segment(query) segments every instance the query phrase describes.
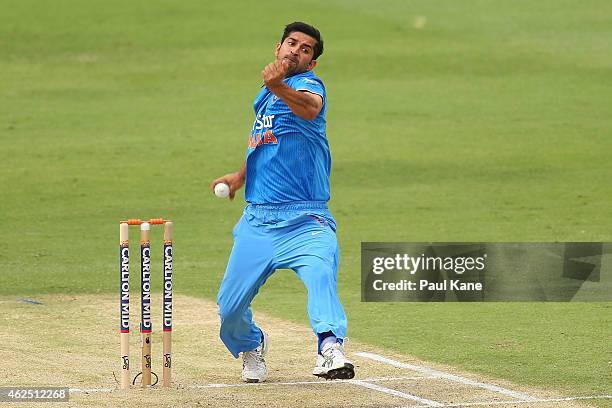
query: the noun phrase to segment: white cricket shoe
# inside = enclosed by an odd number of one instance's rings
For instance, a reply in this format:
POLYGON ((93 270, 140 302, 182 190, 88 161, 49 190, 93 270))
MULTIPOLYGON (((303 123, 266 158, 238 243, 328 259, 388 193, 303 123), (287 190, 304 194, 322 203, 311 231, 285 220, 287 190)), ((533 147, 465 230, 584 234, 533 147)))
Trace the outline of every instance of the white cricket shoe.
POLYGON ((243 352, 243 365, 242 378, 245 382, 252 383, 264 382, 268 373, 264 357, 267 353, 268 349, 268 337, 262 329, 263 337, 262 343, 255 349, 247 352, 243 352))
POLYGON ((350 379, 354 377, 355 373, 353 363, 346 357, 343 345, 337 342, 326 345, 322 350, 322 354, 318 354, 316 366, 313 371, 313 375, 329 380, 338 379, 350 379))

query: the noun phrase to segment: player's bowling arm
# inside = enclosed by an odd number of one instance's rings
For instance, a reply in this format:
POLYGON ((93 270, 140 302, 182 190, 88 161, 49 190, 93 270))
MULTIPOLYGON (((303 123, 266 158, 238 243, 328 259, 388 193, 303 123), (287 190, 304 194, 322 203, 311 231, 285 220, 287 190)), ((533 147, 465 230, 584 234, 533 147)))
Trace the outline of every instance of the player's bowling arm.
POLYGON ((294 114, 305 120, 314 120, 319 113, 323 105, 323 101, 321 96, 307 91, 296 91, 288 85, 283 83, 269 90, 285 102, 294 114))

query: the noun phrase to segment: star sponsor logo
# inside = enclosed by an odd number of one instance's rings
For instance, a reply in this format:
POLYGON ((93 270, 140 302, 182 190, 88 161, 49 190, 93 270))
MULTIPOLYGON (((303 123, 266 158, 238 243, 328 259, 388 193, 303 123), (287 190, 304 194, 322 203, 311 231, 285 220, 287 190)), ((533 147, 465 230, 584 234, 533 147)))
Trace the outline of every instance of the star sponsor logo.
POLYGON ((273 127, 273 120, 275 116, 276 115, 264 115, 258 114, 255 119, 252 130, 254 131, 259 130, 271 128, 273 127))

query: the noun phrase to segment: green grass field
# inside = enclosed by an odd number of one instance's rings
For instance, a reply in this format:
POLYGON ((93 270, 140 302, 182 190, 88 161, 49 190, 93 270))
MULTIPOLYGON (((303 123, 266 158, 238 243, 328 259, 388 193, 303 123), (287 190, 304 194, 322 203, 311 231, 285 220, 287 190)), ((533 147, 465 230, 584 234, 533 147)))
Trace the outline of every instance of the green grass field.
MULTIPOLYGON (((612 55, 610 51, 612 4, 608 1, 389 1, 385 3, 341 0, 317 1, 298 6, 284 2, 167 2, 0 0, 0 128, 1 234, 3 242, 0 296, 34 296, 44 293, 114 293, 117 289, 118 220, 125 217, 169 217, 175 221, 175 289, 181 293, 214 299, 231 245, 231 229, 241 213, 243 202, 218 200, 207 189, 212 179, 241 166, 252 121, 251 103, 261 82, 260 72, 270 60, 285 23, 300 19, 320 27, 326 47, 316 72, 325 81, 329 96, 328 131, 333 157, 331 208, 337 220, 342 254, 339 290, 349 317, 350 336, 426 359, 518 382, 583 395, 610 393, 612 310, 611 303, 382 304, 360 303, 360 242, 366 241, 612 241, 612 115, 612 55)), ((256 308, 305 324, 305 290, 291 272, 278 271, 256 300, 256 308)))

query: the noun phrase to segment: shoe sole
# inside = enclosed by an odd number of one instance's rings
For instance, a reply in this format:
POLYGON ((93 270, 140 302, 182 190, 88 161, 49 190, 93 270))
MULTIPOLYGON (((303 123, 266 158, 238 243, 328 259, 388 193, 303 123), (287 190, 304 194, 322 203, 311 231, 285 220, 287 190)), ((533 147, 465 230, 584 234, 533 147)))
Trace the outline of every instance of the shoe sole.
POLYGON ((354 367, 352 364, 346 363, 344 366, 336 369, 330 370, 326 373, 314 374, 316 376, 327 380, 342 379, 351 379, 355 377, 354 367))
POLYGON ((244 379, 244 382, 249 383, 257 383, 262 382, 265 380, 253 379, 244 379))

